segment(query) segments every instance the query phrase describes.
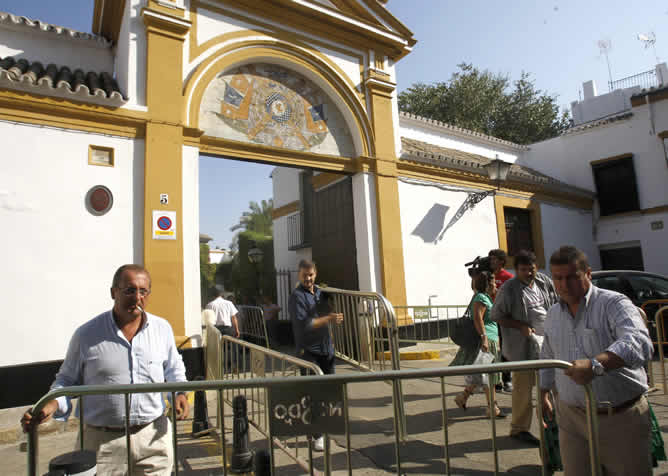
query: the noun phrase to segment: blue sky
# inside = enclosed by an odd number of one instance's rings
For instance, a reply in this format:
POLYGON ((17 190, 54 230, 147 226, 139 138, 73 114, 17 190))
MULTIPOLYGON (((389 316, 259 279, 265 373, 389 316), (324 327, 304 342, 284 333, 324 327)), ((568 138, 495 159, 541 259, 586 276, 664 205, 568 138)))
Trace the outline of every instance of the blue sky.
MULTIPOLYGON (((656 0, 633 2, 626 0, 575 0, 559 1, 513 0, 502 2, 494 0, 390 0, 386 6, 413 31, 418 43, 412 53, 398 63, 398 87, 400 91, 419 81, 429 83, 448 79, 460 62, 468 62, 480 68, 505 74, 514 80, 524 71, 531 73, 539 89, 558 96, 558 105, 567 106, 578 97, 582 82, 591 79, 596 81, 599 93, 607 92, 608 69, 597 45, 599 40, 610 40, 612 47, 608 55, 614 80, 652 69, 656 62, 653 49, 645 50, 636 35, 653 31, 657 34, 656 52, 662 62, 668 60, 668 2, 656 0)), ((213 245, 228 247, 232 236, 229 229, 246 209, 250 200, 260 201, 271 197, 270 166, 203 157, 200 161, 200 230, 214 237, 213 245)), ((93 0, 69 0, 57 2, 48 0, 0 0, 0 11, 5 11, 84 31, 91 31, 93 0)))

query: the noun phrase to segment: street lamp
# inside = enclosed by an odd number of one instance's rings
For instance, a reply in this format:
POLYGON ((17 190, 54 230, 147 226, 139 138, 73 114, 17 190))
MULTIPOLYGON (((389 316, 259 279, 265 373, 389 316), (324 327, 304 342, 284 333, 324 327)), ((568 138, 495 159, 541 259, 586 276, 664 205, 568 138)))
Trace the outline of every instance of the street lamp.
POLYGON ((261 304, 259 301, 261 295, 260 272, 260 265, 262 261, 264 253, 260 248, 258 248, 255 242, 251 242, 252 247, 248 252, 248 258, 251 263, 255 266, 256 270, 257 297, 259 306, 261 304))
POLYGON ((487 164, 484 167, 490 179, 497 184, 497 190, 501 189, 500 188, 500 184, 506 180, 512 164, 501 160, 498 154, 496 154, 495 159, 491 161, 487 164))

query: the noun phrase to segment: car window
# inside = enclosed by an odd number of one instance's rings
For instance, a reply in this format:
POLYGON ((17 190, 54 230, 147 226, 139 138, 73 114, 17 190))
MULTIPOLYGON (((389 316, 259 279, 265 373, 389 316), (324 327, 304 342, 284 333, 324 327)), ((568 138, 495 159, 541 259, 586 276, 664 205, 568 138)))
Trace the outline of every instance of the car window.
POLYGON ((618 277, 613 275, 614 276, 610 276, 592 277, 592 281, 594 285, 601 288, 610 290, 622 293, 633 299, 634 297, 628 295, 629 289, 625 289, 625 287, 618 277))
POLYGON ((636 295, 637 300, 642 301, 652 299, 668 299, 668 280, 661 278, 651 276, 633 275, 627 275, 626 277, 636 295))

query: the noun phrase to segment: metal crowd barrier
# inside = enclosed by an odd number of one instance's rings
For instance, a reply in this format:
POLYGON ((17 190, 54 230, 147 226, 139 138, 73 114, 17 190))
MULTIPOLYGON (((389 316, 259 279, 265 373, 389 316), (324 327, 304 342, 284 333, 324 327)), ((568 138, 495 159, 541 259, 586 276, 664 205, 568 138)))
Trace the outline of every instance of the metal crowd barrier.
POLYGON ((269 347, 269 341, 263 309, 257 306, 242 305, 238 306, 239 314, 238 318, 239 330, 242 338, 246 339, 251 338, 256 343, 263 342, 266 347, 269 347))
MULTIPOLYGON (((268 378, 304 375, 322 375, 322 371, 318 365, 289 355, 228 336, 222 336, 216 327, 207 326, 208 335, 207 344, 214 344, 211 353, 207 348, 207 379, 222 381, 242 381, 255 378, 268 378)), ((269 438, 269 425, 266 390, 262 388, 233 388, 218 393, 218 408, 220 409, 223 401, 231 406, 235 396, 242 395, 246 398, 248 420, 264 437, 269 438)), ((301 439, 296 436, 290 439, 273 438, 272 452, 274 445, 282 450, 292 459, 306 470, 310 469, 313 449, 311 439, 301 439), (308 460, 300 457, 299 449, 302 442, 306 442, 308 449, 308 460)), ((224 453, 227 450, 221 418, 222 412, 217 413, 217 426, 220 430, 224 453)), ((329 445, 329 441, 326 437, 325 445, 329 445)))
MULTIPOLYGON (((400 362, 397 318, 392 304, 380 293, 347 290, 325 287, 320 290, 330 298, 331 311, 344 314, 343 324, 329 326, 333 339, 336 357, 361 370, 369 372, 400 369, 400 362)), ((395 380, 391 382, 394 399, 401 403, 398 407, 399 417, 399 433, 403 440, 406 436, 406 425, 401 381, 395 380)))
MULTIPOLYGON (((668 304, 668 299, 660 299, 658 300, 649 300, 643 303, 641 306, 648 329, 651 327, 655 327, 657 340, 652 343, 657 345, 659 356, 659 360, 662 377, 662 385, 664 396, 667 392, 666 369, 664 351, 663 346, 666 340, 663 317, 663 311, 668 310, 668 306, 664 304, 668 304), (663 305, 655 313, 654 320, 650 321, 647 317, 646 310, 645 310, 648 305, 653 305, 655 304, 663 305)), ((655 381, 652 366, 652 361, 649 364, 649 373, 650 387, 655 387, 655 381)))
POLYGON ((426 342, 437 343, 450 341, 450 320, 462 317, 467 308, 467 305, 426 305, 422 306, 394 306, 399 326, 399 341, 413 343, 426 342))
MULTIPOLYGON (((275 437, 292 433, 304 435, 312 434, 323 427, 338 428, 345 439, 347 473, 352 476, 350 423, 348 396, 348 386, 383 381, 397 382, 414 379, 436 379, 440 382, 441 418, 443 441, 443 458, 447 475, 451 474, 449 447, 448 412, 446 402, 445 377, 495 373, 502 371, 519 371, 547 369, 568 369, 572 364, 557 360, 541 360, 474 366, 460 366, 435 369, 371 372, 350 374, 318 375, 307 377, 272 377, 154 384, 87 386, 72 387, 55 390, 44 396, 34 407, 34 413, 38 414, 49 400, 62 396, 78 397, 106 394, 123 394, 126 402, 126 428, 129 424, 128 410, 130 394, 153 392, 171 393, 173 399, 177 391, 213 390, 218 392, 220 421, 225 424, 224 392, 236 392, 263 391, 268 404, 264 408, 268 422, 266 435, 271 451, 272 474, 277 475, 274 454, 275 437), (307 412, 319 416, 306 418, 307 412)), ((590 385, 585 386, 589 454, 593 476, 601 476, 597 412, 597 402, 590 385)), ((395 398, 393 402, 395 449, 394 467, 397 475, 402 475, 402 457, 398 406, 402 404, 395 398)), ((38 432, 35 425, 28 434, 28 476, 37 476, 38 450, 38 432)), ((495 474, 499 474, 498 450, 496 440, 496 425, 493 408, 494 398, 490 398, 491 427, 495 474)), ((178 475, 178 452, 175 409, 172 409, 172 418, 175 467, 178 475)), ((221 456, 223 474, 227 475, 227 456, 224 446, 221 456)), ((541 431, 541 454, 545 455, 544 436, 542 426, 541 431)), ((329 460, 330 446, 326 445, 325 461, 329 460)), ((313 460, 309 461, 309 472, 314 475, 313 460)), ((324 472, 327 476, 331 475, 331 466, 327 465, 324 472)), ((539 386, 536 386, 539 407, 541 403, 539 386)), ((84 414, 82 410, 80 431, 83 432, 84 414)), ((128 433, 126 442, 129 455, 130 441, 128 433)), ((258 348, 267 353, 268 349, 258 348)))

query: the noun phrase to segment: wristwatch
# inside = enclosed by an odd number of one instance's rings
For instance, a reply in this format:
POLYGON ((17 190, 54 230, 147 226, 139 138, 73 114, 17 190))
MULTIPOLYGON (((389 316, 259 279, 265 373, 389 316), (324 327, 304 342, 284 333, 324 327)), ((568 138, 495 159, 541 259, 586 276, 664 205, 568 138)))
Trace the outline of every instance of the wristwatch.
POLYGON ((595 358, 591 359, 592 366, 592 370, 595 377, 599 377, 605 375, 606 370, 604 366, 597 360, 595 358))

